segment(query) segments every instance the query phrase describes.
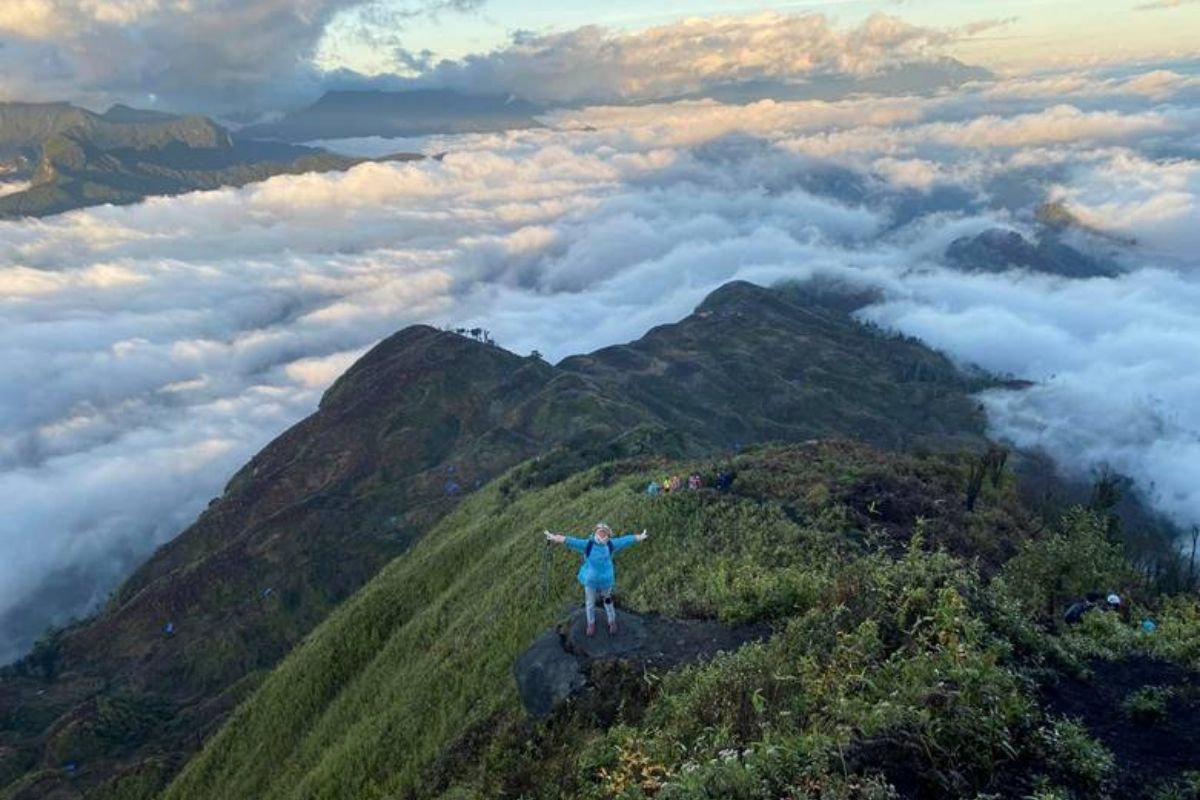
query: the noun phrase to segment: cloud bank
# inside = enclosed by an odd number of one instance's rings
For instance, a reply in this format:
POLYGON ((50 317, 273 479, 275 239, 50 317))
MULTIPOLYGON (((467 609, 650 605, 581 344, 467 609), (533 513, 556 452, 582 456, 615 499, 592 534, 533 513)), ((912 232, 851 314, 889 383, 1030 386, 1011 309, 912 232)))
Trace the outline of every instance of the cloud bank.
MULTIPOLYGON (((343 12, 375 7, 373 0, 70 0, 6 0, 0 6, 0 99, 74 100, 98 106, 121 100, 141 105, 159 104, 174 110, 220 112, 270 109, 307 102, 320 92, 324 77, 311 61, 329 24, 343 12)), ((386 24, 395 26, 418 14, 475 10, 483 0, 416 0, 392 5, 386 24)))
MULTIPOLYGON (((1102 461, 1131 474, 1144 494, 1180 522, 1190 525, 1200 504, 1200 390, 1194 368, 1200 353, 1197 117, 1185 80, 1150 94, 1097 91, 1102 82, 1086 74, 1062 94, 1010 86, 1002 102, 993 84, 930 97, 726 105, 710 101, 568 110, 551 115, 545 129, 429 140, 430 152, 449 151, 443 161, 366 164, 344 173, 283 176, 254 185, 0 225, 0 502, 0 661, 17 655, 47 623, 88 611, 146 554, 193 519, 239 464, 316 405, 320 393, 360 352, 398 328, 414 322, 488 327, 503 346, 558 357, 626 340, 687 313, 712 289, 735 277, 763 283, 824 273, 882 291, 864 317, 921 338, 963 362, 1039 381, 1033 391, 985 395, 994 434, 1047 449, 1065 469, 1085 476, 1102 461), (952 240, 997 226, 1033 233, 1037 206, 1059 201, 1081 221, 1138 244, 1075 232, 1069 240, 1121 263, 1118 277, 1076 281, 1020 272, 962 273, 944 264, 943 251, 952 240)), ((395 145, 364 140, 339 145, 364 153, 395 145)))
POLYGON ((117 101, 180 110, 252 115, 304 106, 326 89, 439 87, 486 94, 509 94, 552 103, 643 101, 700 92, 728 85, 769 82, 819 91, 823 81, 841 93, 853 90, 857 81, 908 65, 924 65, 918 81, 929 90, 978 75, 941 57, 952 43, 1007 23, 1003 20, 980 20, 955 29, 918 26, 879 12, 854 27, 839 28, 826 15, 765 13, 740 17, 693 18, 634 32, 616 32, 594 25, 551 34, 517 31, 503 48, 457 60, 438 60, 433 53, 405 51, 401 44, 405 24, 415 16, 476 12, 487 0, 211 0, 11 0, 0 6, 0 99, 73 100, 97 107, 117 101), (372 51, 379 73, 368 77, 338 64, 337 48, 372 51))
POLYGON ((404 61, 420 70, 418 82, 484 93, 513 93, 528 99, 555 102, 642 100, 682 95, 723 84, 757 81, 803 82, 830 75, 862 77, 915 62, 933 62, 955 38, 974 35, 992 26, 992 22, 959 30, 922 27, 879 12, 853 28, 837 29, 824 14, 787 15, 770 12, 747 17, 695 18, 630 33, 614 33, 596 25, 565 32, 542 35, 519 32, 508 46, 488 54, 433 63, 408 53, 404 61))

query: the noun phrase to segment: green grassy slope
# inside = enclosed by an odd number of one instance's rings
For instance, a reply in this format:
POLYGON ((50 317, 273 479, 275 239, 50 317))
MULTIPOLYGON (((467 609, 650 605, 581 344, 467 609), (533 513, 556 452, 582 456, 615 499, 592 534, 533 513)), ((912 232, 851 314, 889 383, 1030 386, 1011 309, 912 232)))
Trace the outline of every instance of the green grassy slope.
MULTIPOLYGON (((963 510, 964 458, 886 456, 856 445, 828 443, 758 448, 737 458, 734 493, 705 492, 650 498, 641 491, 648 477, 710 464, 620 463, 586 471, 550 488, 521 491, 521 468, 476 495, 324 622, 288 657, 163 795, 164 800, 443 797, 722 798, 948 796, 1060 797, 1151 796, 1148 790, 1183 791, 1190 779, 1175 762, 1142 776, 1143 760, 1114 756, 1080 724, 1059 714, 1037 686, 1078 678, 1097 654, 1117 662, 1135 654, 1170 660, 1190 671, 1200 658, 1200 624, 1195 600, 1173 599, 1157 609, 1162 626, 1156 637, 1145 637, 1113 615, 1094 614, 1080 630, 1053 636, 1040 625, 1073 594, 1130 579, 1118 545, 1105 539, 1107 519, 1079 510, 1049 529, 1022 509, 1009 476, 987 486, 974 512, 963 510), (770 642, 664 676, 593 674, 609 701, 574 700, 542 724, 530 721, 519 707, 510 670, 516 656, 576 598, 574 555, 554 547, 543 595, 540 529, 577 529, 602 517, 621 527, 649 527, 652 538, 619 556, 618 587, 624 606, 673 615, 770 622, 776 632, 770 642), (969 555, 992 552, 989 563, 969 555), (1012 547, 991 547, 1000 536, 1012 547)), ((1200 727, 1193 695, 1176 712, 1182 737, 1200 727)), ((1163 602, 1146 596, 1137 614, 1163 602)), ((1140 733, 1130 721, 1121 737, 1140 733)))
POLYGON ((573 555, 553 549, 547 596, 540 584, 541 528, 570 529, 603 517, 619 525, 650 527, 652 540, 621 555, 619 576, 623 602, 637 609, 675 615, 717 616, 728 621, 795 619, 846 592, 841 565, 867 549, 869 535, 897 546, 910 532, 915 519, 905 510, 873 525, 866 520, 880 509, 859 508, 863 487, 877 485, 883 475, 910 482, 933 514, 925 524, 932 540, 957 541, 1003 525, 1023 536, 1030 524, 1006 489, 987 509, 969 517, 958 510, 959 468, 949 461, 888 458, 854 446, 826 444, 762 450, 737 458, 737 495, 702 493, 649 499, 640 489, 661 467, 630 465, 593 469, 547 489, 522 492, 520 469, 477 495, 328 619, 283 664, 164 796, 168 798, 248 797, 386 797, 431 794, 429 767, 466 729, 521 717, 509 671, 514 658, 576 598, 573 555))

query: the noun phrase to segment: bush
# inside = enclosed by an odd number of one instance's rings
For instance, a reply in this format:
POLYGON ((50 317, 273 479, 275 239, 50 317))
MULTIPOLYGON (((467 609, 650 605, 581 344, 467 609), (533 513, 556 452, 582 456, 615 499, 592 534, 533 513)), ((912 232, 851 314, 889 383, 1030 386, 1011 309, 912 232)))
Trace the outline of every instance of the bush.
POLYGON ((1047 758, 1070 778, 1094 789, 1100 788, 1113 772, 1115 762, 1112 753, 1088 734, 1086 727, 1079 720, 1061 719, 1042 727, 1039 733, 1047 758))
POLYGON ((1130 584, 1135 579, 1123 556, 1121 546, 1108 538, 1106 519, 1101 515, 1083 508, 1075 508, 1065 514, 1056 531, 1026 543, 1019 554, 1008 563, 1003 571, 1006 584, 1013 595, 1028 612, 1052 618, 1069 602, 1092 592, 1107 591, 1130 584))
POLYGON ((1147 686, 1133 692, 1122 702, 1122 713, 1131 720, 1139 723, 1150 724, 1164 722, 1167 716, 1167 702, 1173 695, 1173 690, 1167 687, 1147 686))

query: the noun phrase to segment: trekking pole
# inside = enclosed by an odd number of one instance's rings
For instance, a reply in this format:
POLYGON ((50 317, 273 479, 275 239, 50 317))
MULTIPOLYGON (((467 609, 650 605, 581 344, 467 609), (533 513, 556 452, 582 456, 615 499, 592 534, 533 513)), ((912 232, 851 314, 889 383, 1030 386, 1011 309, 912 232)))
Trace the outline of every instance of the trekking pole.
POLYGON ((550 542, 547 538, 543 545, 541 563, 541 579, 542 599, 544 604, 549 598, 549 571, 551 551, 550 548, 550 542))

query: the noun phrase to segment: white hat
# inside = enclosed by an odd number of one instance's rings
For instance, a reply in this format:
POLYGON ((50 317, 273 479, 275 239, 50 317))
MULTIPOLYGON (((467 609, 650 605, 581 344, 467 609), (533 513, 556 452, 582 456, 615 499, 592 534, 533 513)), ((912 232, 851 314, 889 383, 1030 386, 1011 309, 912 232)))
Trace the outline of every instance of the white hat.
POLYGON ((1121 599, 1119 595, 1114 593, 1108 595, 1106 599, 1108 604, 1111 606, 1121 606, 1121 599))

